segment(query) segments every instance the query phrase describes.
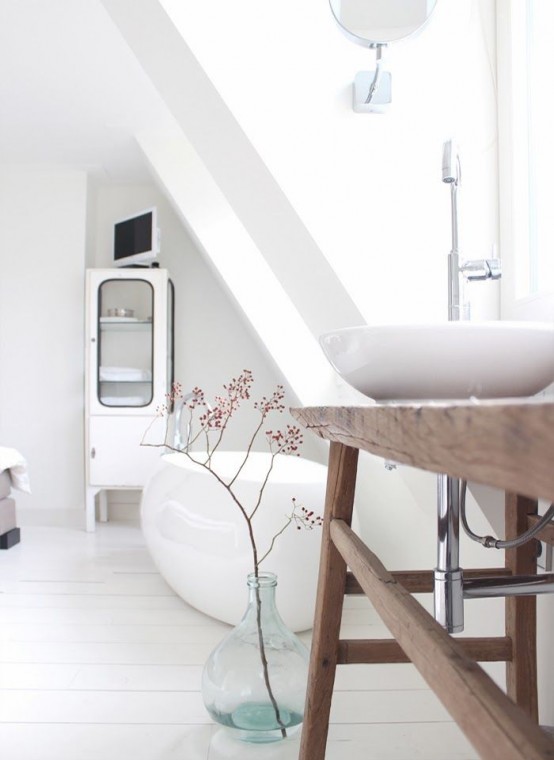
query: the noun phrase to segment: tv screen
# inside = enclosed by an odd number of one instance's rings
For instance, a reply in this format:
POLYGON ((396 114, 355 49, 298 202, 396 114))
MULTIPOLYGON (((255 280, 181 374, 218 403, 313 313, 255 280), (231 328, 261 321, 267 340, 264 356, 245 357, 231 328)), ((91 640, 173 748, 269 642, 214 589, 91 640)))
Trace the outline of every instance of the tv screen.
POLYGON ((114 261, 117 266, 131 266, 135 264, 146 264, 155 260, 158 253, 157 239, 156 208, 151 208, 136 215, 116 222, 114 226, 114 261))

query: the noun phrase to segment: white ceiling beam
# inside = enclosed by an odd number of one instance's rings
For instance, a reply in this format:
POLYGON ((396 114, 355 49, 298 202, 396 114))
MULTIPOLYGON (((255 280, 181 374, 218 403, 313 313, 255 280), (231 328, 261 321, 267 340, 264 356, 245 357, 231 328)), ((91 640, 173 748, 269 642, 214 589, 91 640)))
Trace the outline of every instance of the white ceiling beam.
POLYGON ((330 329, 364 323, 364 319, 312 237, 229 109, 219 95, 180 33, 157 0, 102 0, 103 4, 183 131, 191 145, 211 175, 313 335, 317 336, 330 329))
POLYGON ((346 391, 327 362, 315 338, 247 231, 186 137, 164 137, 157 135, 141 135, 138 140, 153 173, 167 194, 180 218, 218 275, 226 285, 239 309, 246 317, 288 382, 291 390, 302 404, 318 404, 333 398, 340 398, 346 391))

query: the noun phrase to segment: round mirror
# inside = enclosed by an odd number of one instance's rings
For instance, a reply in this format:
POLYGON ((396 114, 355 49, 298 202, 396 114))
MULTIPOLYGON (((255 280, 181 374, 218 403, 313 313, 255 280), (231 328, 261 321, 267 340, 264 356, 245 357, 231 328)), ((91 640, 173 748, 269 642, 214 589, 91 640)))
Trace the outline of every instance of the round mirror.
POLYGON ((385 44, 405 38, 416 32, 426 23, 436 4, 437 0, 329 0, 334 17, 344 33, 353 41, 367 47, 385 44))

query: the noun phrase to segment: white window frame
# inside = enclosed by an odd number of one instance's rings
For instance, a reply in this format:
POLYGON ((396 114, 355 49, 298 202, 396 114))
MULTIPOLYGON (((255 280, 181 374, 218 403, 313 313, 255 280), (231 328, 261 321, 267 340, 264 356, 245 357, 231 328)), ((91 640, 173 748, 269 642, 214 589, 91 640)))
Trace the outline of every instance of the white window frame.
POLYGON ((501 0, 497 5, 498 134, 500 247, 503 270, 501 289, 501 319, 516 319, 554 321, 554 293, 547 290, 520 296, 521 286, 528 294, 531 278, 529 210, 528 119, 526 11, 526 0, 501 0))

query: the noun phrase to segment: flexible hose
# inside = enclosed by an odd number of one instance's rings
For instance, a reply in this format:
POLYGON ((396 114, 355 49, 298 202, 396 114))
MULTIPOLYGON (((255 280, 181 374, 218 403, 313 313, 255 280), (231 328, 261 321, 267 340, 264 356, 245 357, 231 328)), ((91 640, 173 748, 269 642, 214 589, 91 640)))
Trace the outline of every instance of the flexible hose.
POLYGON ((549 508, 536 525, 531 528, 519 536, 512 539, 506 540, 497 539, 492 536, 480 536, 474 533, 470 528, 467 521, 466 512, 466 503, 467 481, 461 480, 460 503, 460 510, 462 525, 466 534, 473 540, 488 548, 505 549, 516 548, 526 543, 536 536, 554 517, 554 502, 549 508))

